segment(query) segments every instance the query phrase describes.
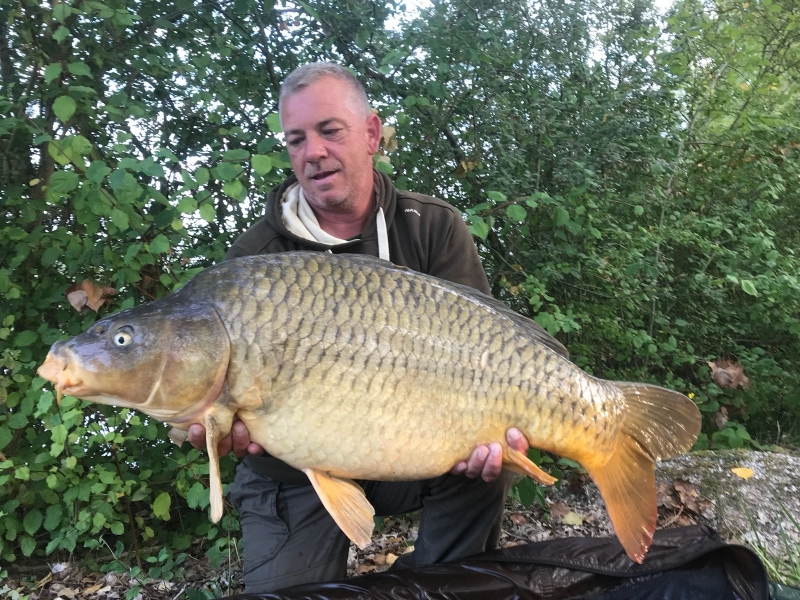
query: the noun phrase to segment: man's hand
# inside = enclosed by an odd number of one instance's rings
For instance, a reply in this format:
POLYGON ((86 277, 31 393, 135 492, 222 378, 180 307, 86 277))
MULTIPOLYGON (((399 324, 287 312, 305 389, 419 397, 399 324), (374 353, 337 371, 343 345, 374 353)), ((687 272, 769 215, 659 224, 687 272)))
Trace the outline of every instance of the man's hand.
MULTIPOLYGON (((251 442, 248 429, 242 421, 235 421, 229 434, 220 439, 218 446, 218 452, 220 456, 225 456, 232 450, 236 457, 240 459, 249 454, 254 455, 259 455, 264 453, 264 449, 258 444, 251 442)), ((188 440, 192 446, 201 451, 206 449, 206 432, 203 425, 195 423, 191 425, 188 431, 188 440)))
MULTIPOLYGON (((479 476, 486 482, 491 482, 497 479, 502 470, 502 445, 496 441, 486 445, 481 445, 476 447, 467 461, 461 461, 449 471, 454 474, 464 474, 468 477, 475 478, 479 476)), ((528 441, 518 429, 510 428, 506 434, 507 443, 513 449, 526 454, 529 447, 528 441)))

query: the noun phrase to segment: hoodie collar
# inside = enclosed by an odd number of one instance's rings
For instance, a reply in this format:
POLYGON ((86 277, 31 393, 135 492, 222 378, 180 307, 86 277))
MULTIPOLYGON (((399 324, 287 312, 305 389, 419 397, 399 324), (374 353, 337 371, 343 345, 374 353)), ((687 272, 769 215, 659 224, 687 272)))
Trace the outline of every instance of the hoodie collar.
MULTIPOLYGON (((336 246, 337 249, 347 249, 363 243, 368 245, 377 246, 376 255, 384 254, 380 248, 382 239, 387 241, 385 245, 388 254, 388 240, 384 235, 379 235, 377 218, 379 210, 382 210, 386 229, 386 236, 393 226, 396 211, 397 197, 397 190, 388 176, 373 169, 374 192, 376 203, 375 210, 366 223, 360 238, 351 240, 336 246)), ((285 237, 311 249, 324 251, 330 249, 332 245, 306 239, 294 233, 287 228, 282 219, 282 199, 289 187, 298 183, 294 173, 286 181, 272 189, 267 200, 265 217, 270 224, 285 237)))

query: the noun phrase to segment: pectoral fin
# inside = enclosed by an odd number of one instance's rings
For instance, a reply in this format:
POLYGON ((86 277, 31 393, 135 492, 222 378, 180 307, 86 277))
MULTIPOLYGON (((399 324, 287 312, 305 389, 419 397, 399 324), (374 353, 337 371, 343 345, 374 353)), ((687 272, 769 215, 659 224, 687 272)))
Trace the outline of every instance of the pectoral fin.
POLYGON ((538 482, 544 485, 552 485, 558 480, 543 471, 538 466, 528 459, 526 455, 507 446, 504 450, 503 461, 503 468, 516 473, 529 476, 538 482))
POLYGON ((303 469, 304 473, 308 476, 323 505, 343 532, 360 548, 364 549, 370 542, 374 523, 373 518, 375 513, 374 509, 367 499, 361 487, 352 481, 331 476, 325 472, 313 469, 303 469))
POLYGON ((223 500, 222 485, 219 464, 218 441, 230 431, 233 417, 226 411, 221 412, 210 410, 205 414, 204 421, 206 436, 207 450, 209 457, 209 484, 210 512, 211 520, 215 523, 219 521, 223 514, 223 500))

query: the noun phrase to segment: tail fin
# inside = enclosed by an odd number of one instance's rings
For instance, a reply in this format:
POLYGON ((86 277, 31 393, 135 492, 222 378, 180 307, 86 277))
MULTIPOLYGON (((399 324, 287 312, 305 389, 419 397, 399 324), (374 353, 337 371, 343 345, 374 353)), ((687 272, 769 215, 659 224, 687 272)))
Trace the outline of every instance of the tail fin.
POLYGON ((694 443, 700 430, 701 420, 699 410, 693 402, 682 394, 653 385, 609 381, 625 395, 628 409, 612 457, 602 466, 588 466, 587 470, 599 489, 608 511, 617 536, 629 557, 641 564, 649 547, 656 527, 657 511, 654 475, 654 462, 688 451, 694 443))

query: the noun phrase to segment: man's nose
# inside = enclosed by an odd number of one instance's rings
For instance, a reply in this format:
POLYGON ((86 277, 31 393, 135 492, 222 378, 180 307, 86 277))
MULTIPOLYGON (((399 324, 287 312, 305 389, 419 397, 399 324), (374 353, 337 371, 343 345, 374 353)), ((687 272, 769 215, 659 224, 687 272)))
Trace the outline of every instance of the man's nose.
POLYGON ((309 162, 317 162, 327 156, 327 150, 325 144, 325 140, 320 136, 316 134, 311 134, 307 136, 306 143, 306 160, 309 162))

